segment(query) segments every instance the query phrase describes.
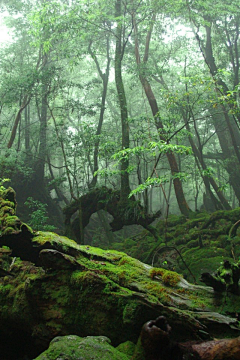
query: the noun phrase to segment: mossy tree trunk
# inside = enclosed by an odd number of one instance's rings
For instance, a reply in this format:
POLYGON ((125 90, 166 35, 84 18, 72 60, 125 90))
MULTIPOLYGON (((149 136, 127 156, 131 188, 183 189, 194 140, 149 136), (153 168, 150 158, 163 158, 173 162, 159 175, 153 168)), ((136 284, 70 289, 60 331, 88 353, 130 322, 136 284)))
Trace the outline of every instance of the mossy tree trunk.
POLYGON ((152 233, 155 238, 158 238, 158 230, 150 226, 153 221, 161 215, 160 211, 151 215, 145 213, 144 209, 139 202, 128 198, 123 202, 120 196, 120 191, 115 191, 103 187, 101 188, 96 188, 71 203, 64 209, 65 219, 65 224, 67 235, 74 233, 76 239, 79 243, 82 242, 82 238, 80 234, 81 226, 83 230, 88 224, 92 214, 100 210, 104 210, 114 217, 110 225, 113 231, 116 231, 122 229, 124 225, 131 225, 136 224, 142 226, 152 233), (82 210, 82 222, 80 226, 78 217, 72 221, 72 217, 79 209, 80 203, 82 210))

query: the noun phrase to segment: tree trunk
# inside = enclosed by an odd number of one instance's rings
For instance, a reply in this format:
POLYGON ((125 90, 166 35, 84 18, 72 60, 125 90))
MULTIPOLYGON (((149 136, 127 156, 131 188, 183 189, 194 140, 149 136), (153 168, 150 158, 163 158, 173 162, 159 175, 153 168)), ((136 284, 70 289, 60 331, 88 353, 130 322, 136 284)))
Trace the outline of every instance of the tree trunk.
POLYGON ((109 245, 113 244, 114 240, 114 236, 110 226, 108 222, 107 215, 105 211, 101 210, 97 212, 98 217, 104 230, 106 237, 108 241, 108 245, 109 245))
MULTIPOLYGON (((116 0, 115 5, 115 15, 117 19, 116 37, 115 58, 115 79, 121 115, 122 139, 122 150, 129 148, 129 131, 128 116, 127 103, 123 81, 122 76, 122 61, 124 53, 123 36, 123 31, 121 19, 119 20, 122 14, 121 6, 122 4, 122 0, 116 0)), ((129 177, 128 169, 129 165, 129 160, 126 158, 121 160, 121 199, 124 200, 127 198, 130 192, 129 177)))
POLYGON ((99 74, 102 80, 103 87, 102 91, 101 108, 99 118, 98 125, 96 133, 96 138, 94 146, 94 152, 93 159, 94 163, 93 168, 93 177, 91 182, 89 186, 89 188, 93 188, 96 186, 97 182, 97 175, 94 175, 98 169, 98 160, 99 146, 100 142, 99 135, 101 134, 102 124, 103 124, 105 108, 107 92, 109 76, 110 64, 111 61, 109 53, 109 38, 107 38, 107 64, 106 68, 105 73, 102 72, 97 58, 91 48, 91 42, 89 45, 89 52, 95 63, 99 74))
MULTIPOLYGON (((199 44, 200 48, 204 56, 204 59, 215 82, 216 91, 220 96, 229 94, 229 89, 227 85, 221 78, 216 76, 218 74, 218 70, 213 53, 211 31, 212 33, 212 25, 210 24, 209 26, 205 26, 206 36, 206 41, 205 46, 201 44, 200 38, 196 34, 199 44)), ((221 105, 223 113, 229 132, 234 150, 240 164, 240 153, 238 147, 236 135, 233 130, 229 116, 228 111, 229 109, 226 108, 226 105, 221 105)), ((227 106, 233 109, 233 106, 230 101, 227 106)), ((210 19, 205 19, 208 21, 210 19)))
POLYGON ((30 101, 30 97, 31 96, 25 95, 23 99, 22 103, 19 110, 18 110, 14 123, 11 134, 7 147, 10 148, 11 148, 15 139, 17 131, 17 129, 21 119, 21 114, 22 112, 26 107, 29 103, 30 101))
POLYGON ((30 107, 29 105, 25 107, 24 118, 24 125, 25 143, 25 149, 27 153, 30 149, 30 127, 29 129, 30 123, 30 107))
MULTIPOLYGON (((139 77, 149 103, 155 122, 156 127, 159 133, 160 140, 166 141, 166 138, 164 134, 164 127, 160 117, 159 110, 156 99, 154 95, 150 84, 146 76, 140 66, 141 62, 139 51, 137 30, 137 26, 134 18, 135 40, 135 53, 137 65, 139 66, 139 77)), ((188 216, 190 211, 191 211, 188 205, 184 195, 181 181, 177 178, 173 178, 174 188, 178 204, 180 210, 183 215, 188 216)), ((170 166, 172 177, 179 173, 178 165, 175 156, 172 152, 166 154, 170 166)), ((155 18, 154 15, 146 38, 145 51, 143 60, 143 64, 146 64, 148 60, 149 47, 153 25, 155 18)))
POLYGON ((44 180, 45 164, 47 152, 47 142, 46 144, 47 138, 47 89, 48 85, 47 84, 43 84, 42 91, 42 101, 41 105, 40 124, 39 145, 39 151, 37 165, 36 171, 36 175, 37 181, 43 183, 44 180))
POLYGON ((222 151, 223 152, 224 166, 229 175, 229 181, 234 190, 234 191, 239 202, 240 202, 240 195, 239 178, 240 168, 239 163, 236 159, 234 150, 231 145, 231 139, 225 120, 223 113, 219 114, 212 110, 211 113, 216 131, 222 151))
MULTIPOLYGON (((213 177, 209 176, 206 176, 202 175, 202 178, 207 191, 209 194, 214 205, 216 210, 223 208, 227 210, 231 210, 231 207, 216 183, 213 177), (219 202, 214 195, 211 190, 210 185, 212 186, 219 199, 222 206, 219 203, 219 202)), ((200 151, 195 144, 192 137, 190 135, 189 137, 189 141, 193 151, 194 156, 196 160, 196 164, 201 174, 202 174, 202 170, 206 170, 208 168, 207 167, 204 161, 202 151, 202 147, 200 151)), ((183 110, 182 111, 183 118, 187 129, 189 133, 190 131, 190 127, 185 114, 183 110)), ((200 142, 200 138, 197 133, 199 140, 200 142)), ((196 133, 197 132, 197 128, 195 128, 196 133)))

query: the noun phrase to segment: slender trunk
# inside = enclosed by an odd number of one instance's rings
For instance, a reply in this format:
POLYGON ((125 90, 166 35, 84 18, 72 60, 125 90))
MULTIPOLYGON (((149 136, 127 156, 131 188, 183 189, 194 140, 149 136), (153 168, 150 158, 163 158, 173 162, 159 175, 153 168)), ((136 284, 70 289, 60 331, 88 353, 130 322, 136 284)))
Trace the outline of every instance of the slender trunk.
POLYGON ((55 190, 57 197, 59 201, 63 201, 67 206, 69 203, 69 202, 65 195, 64 195, 60 189, 54 181, 55 179, 54 175, 50 161, 50 157, 48 155, 47 157, 48 163, 48 167, 51 179, 53 182, 52 188, 55 190))
POLYGON ((29 105, 25 107, 24 118, 24 125, 25 143, 25 149, 27 153, 30 149, 30 127, 29 129, 30 123, 30 107, 29 105))
MULTIPOLYGON (((202 175, 202 177, 206 190, 210 197, 212 202, 214 205, 216 210, 218 210, 224 208, 227 210, 231 210, 231 207, 216 183, 214 179, 210 176, 206 176, 202 175), (220 201, 221 202, 218 201, 214 195, 211 190, 210 185, 212 186, 220 201)), ((199 151, 193 141, 192 137, 190 135, 189 137, 189 141, 192 148, 193 152, 196 162, 196 164, 200 172, 202 174, 202 170, 206 170, 208 168, 207 167, 199 151)), ((186 128, 190 131, 189 127, 186 124, 186 128)))
POLYGON ((110 226, 107 219, 106 214, 104 210, 99 210, 101 211, 97 211, 97 214, 100 221, 104 230, 106 237, 108 241, 108 245, 111 245, 114 241, 114 236, 110 226))
MULTIPOLYGON (((115 15, 117 19, 116 37, 115 58, 115 79, 121 116, 122 140, 122 150, 129 148, 129 129, 128 118, 127 103, 123 81, 122 76, 122 61, 124 53, 123 37, 123 33, 122 22, 120 18, 122 14, 121 10, 121 6, 122 0, 116 0, 115 5, 115 15)), ((121 161, 121 199, 123 200, 127 198, 130 192, 129 177, 128 169, 129 165, 129 161, 127 157, 121 161)))
MULTIPOLYGON (((225 197, 223 193, 219 188, 219 187, 213 177, 209 176, 210 175, 206 176, 202 175, 202 178, 207 191, 209 194, 214 205, 216 209, 217 210, 223 208, 227 210, 231 210, 231 207, 225 197), (219 198, 219 202, 216 198, 212 192, 211 189, 210 184, 219 198)), ((189 139, 190 144, 192 148, 194 156, 196 160, 196 163, 201 174, 202 174, 202 170, 207 170, 207 167, 204 160, 202 150, 201 140, 194 120, 194 125, 196 135, 198 139, 199 144, 199 148, 196 146, 191 136, 188 137, 189 139)), ((189 132, 191 132, 188 120, 186 115, 184 111, 182 109, 182 113, 185 124, 188 131, 189 132)), ((194 115, 192 114, 193 119, 194 119, 194 115)))
POLYGON ((212 110, 211 113, 213 121, 222 151, 223 152, 224 166, 229 175, 229 182, 233 188, 238 200, 240 203, 240 197, 239 176, 240 171, 239 167, 239 163, 236 158, 234 150, 231 143, 231 139, 225 120, 223 113, 219 114, 212 110))
POLYGON ((45 164, 47 152, 46 153, 47 146, 47 142, 46 144, 47 138, 47 88, 47 84, 43 84, 42 99, 41 107, 40 122, 39 146, 39 150, 37 168, 37 178, 39 182, 43 182, 44 180, 45 164))
POLYGON ((20 115, 20 119, 18 129, 18 141, 17 148, 17 152, 19 152, 21 147, 21 136, 22 130, 21 132, 22 128, 21 130, 22 125, 21 127, 22 122, 22 118, 20 115))
POLYGON ((97 175, 98 174, 94 175, 97 172, 98 168, 98 159, 99 147, 100 141, 99 136, 101 133, 104 116, 105 109, 108 84, 111 58, 110 60, 109 50, 110 50, 109 38, 107 38, 107 64, 106 68, 105 73, 102 72, 97 58, 96 56, 93 52, 91 48, 91 42, 89 45, 89 52, 95 63, 99 74, 102 80, 103 87, 102 92, 101 107, 96 135, 96 140, 94 146, 94 152, 93 159, 94 163, 93 167, 93 177, 91 182, 88 188, 92 188, 96 186, 97 182, 97 175))
MULTIPOLYGON (((197 33, 196 36, 205 61, 213 78, 215 82, 215 87, 216 91, 220 96, 229 94, 229 89, 227 85, 221 78, 216 76, 218 74, 218 70, 213 53, 211 31, 212 33, 212 25, 210 24, 209 26, 205 26, 206 36, 206 40, 205 47, 202 43, 197 33)), ((229 108, 232 108, 234 111, 234 105, 230 101, 227 105, 221 105, 224 116, 228 129, 231 139, 232 144, 239 163, 240 165, 240 153, 237 142, 237 138, 236 134, 233 129, 230 119, 229 114, 229 108)), ((240 125, 240 118, 237 119, 240 125)), ((205 19, 208 20, 210 19, 205 19)))
MULTIPOLYGON (((22 99, 21 104, 16 116, 15 119, 11 134, 7 147, 10 148, 11 148, 15 139, 17 131, 18 126, 21 119, 21 115, 23 110, 27 107, 30 102, 31 98, 31 93, 27 94, 26 93, 23 97, 23 101, 22 99)), ((36 72, 39 68, 41 57, 41 51, 39 51, 39 57, 36 66, 36 72)), ((34 81, 31 85, 31 89, 34 86, 35 82, 34 81)))
MULTIPOLYGON (((141 68, 141 61, 139 51, 137 32, 137 26, 134 18, 135 40, 135 53, 137 65, 139 66, 139 75, 140 81, 144 90, 150 106, 155 122, 156 127, 159 133, 160 140, 167 141, 164 133, 164 127, 160 117, 158 105, 150 84, 147 79, 146 75, 144 73, 141 68)), ((181 181, 177 178, 173 179, 174 188, 178 204, 180 210, 183 215, 188 216, 190 211, 191 211, 188 205, 184 195, 181 181)), ((172 176, 173 176, 179 173, 178 165, 175 156, 172 152, 167 153, 167 157, 170 167, 172 176)), ((145 52, 143 60, 143 64, 146 64, 148 60, 149 46, 155 17, 153 17, 152 22, 150 28, 146 37, 145 52)))
POLYGON ((21 114, 22 112, 26 107, 29 104, 30 100, 30 96, 26 95, 25 95, 21 104, 20 108, 17 113, 12 130, 11 134, 7 147, 10 148, 11 148, 15 139, 17 131, 17 129, 21 119, 21 114))

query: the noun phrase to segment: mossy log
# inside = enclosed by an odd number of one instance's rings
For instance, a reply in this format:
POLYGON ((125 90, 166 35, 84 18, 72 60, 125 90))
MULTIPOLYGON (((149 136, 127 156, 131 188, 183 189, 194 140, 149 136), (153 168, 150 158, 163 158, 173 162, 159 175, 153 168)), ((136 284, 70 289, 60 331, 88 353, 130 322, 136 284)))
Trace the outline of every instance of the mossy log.
POLYGON ((236 262, 240 255, 240 233, 239 228, 240 208, 237 208, 229 211, 218 211, 212 214, 198 212, 191 214, 191 218, 187 218, 182 216, 171 215, 166 219, 160 219, 155 226, 158 232, 159 239, 156 243, 149 233, 143 231, 139 234, 125 240, 121 243, 112 244, 119 250, 125 251, 131 256, 155 266, 162 267, 182 273, 187 280, 193 281, 192 274, 199 284, 201 273, 212 273, 216 271, 222 261, 227 260, 236 262), (176 247, 182 256, 177 255, 176 250, 169 250, 176 247), (228 231, 232 228, 232 232, 228 231), (132 243, 132 247, 128 245, 132 243), (189 267, 190 271, 186 268, 189 267))
POLYGON ((153 236, 157 237, 157 233, 154 228, 149 225, 161 215, 161 210, 152 215, 146 213, 139 201, 137 201, 133 198, 122 201, 120 198, 120 191, 114 191, 105 187, 97 188, 82 196, 77 200, 74 201, 64 209, 66 233, 68 235, 69 233, 73 234, 77 242, 81 242, 81 236, 80 232, 86 227, 92 214, 100 210, 105 210, 113 217, 113 221, 110 224, 112 231, 116 231, 122 229, 124 225, 135 225, 133 224, 141 225, 153 234, 153 236), (73 221, 71 220, 72 216, 80 211, 81 220, 78 215, 73 221), (81 230, 80 223, 82 227, 81 230))
MULTIPOLYGON (((224 220, 228 220, 229 222, 233 224, 234 223, 240 219, 240 208, 236 208, 236 209, 228 211, 220 210, 213 213, 202 225, 200 229, 202 230, 205 229, 209 228, 210 225, 214 225, 216 221, 224 219, 224 220)), ((231 226, 229 226, 229 229, 226 229, 226 233, 227 232, 230 230, 231 226)))

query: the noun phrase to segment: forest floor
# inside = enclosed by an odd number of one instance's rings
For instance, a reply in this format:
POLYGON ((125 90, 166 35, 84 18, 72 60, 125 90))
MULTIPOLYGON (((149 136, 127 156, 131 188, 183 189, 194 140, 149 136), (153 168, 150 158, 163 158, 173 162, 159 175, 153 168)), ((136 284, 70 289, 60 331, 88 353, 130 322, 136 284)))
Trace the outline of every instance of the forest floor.
POLYGON ((189 281, 200 284, 200 279, 201 273, 216 271, 224 260, 228 260, 235 262, 239 260, 240 252, 240 230, 238 234, 238 230, 240 215, 240 207, 230 211, 218 211, 211 214, 206 212, 193 213, 190 219, 183 216, 170 215, 168 219, 158 221, 156 227, 159 233, 159 239, 157 242, 148 231, 144 230, 135 236, 127 238, 121 242, 110 244, 113 249, 126 252, 129 255, 155 267, 160 267, 180 273, 189 281))

